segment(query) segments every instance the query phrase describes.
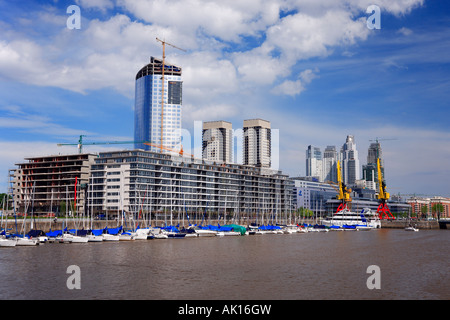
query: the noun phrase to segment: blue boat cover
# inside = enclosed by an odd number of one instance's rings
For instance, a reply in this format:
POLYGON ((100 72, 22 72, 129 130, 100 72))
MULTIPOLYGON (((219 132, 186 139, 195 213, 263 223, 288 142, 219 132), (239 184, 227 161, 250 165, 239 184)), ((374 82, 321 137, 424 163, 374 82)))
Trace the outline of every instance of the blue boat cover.
POLYGON ((105 228, 106 232, 109 234, 115 235, 119 234, 122 230, 122 226, 115 228, 105 228))
POLYGON ((178 233, 179 231, 176 227, 172 226, 167 226, 163 228, 161 228, 169 232, 174 232, 178 233))
POLYGON ((104 231, 104 229, 92 229, 91 232, 93 235, 98 236, 102 235, 104 231))
POLYGON ((56 237, 62 235, 62 230, 59 230, 51 231, 51 228, 48 233, 45 234, 49 237, 56 237))

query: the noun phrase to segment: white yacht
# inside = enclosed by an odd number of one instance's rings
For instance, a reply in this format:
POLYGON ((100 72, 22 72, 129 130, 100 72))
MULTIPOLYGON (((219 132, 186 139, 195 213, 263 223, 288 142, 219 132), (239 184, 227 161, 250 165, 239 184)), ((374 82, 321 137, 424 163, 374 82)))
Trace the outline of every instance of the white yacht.
POLYGON ((189 228, 193 228, 196 234, 200 237, 214 237, 216 236, 218 232, 214 230, 207 229, 203 229, 199 227, 195 226, 196 227, 191 227, 189 228))
POLYGON ((119 235, 119 241, 131 241, 135 240, 134 236, 130 233, 128 232, 124 232, 119 235))
POLYGON ((344 209, 337 212, 332 216, 326 218, 322 220, 322 224, 328 227, 333 227, 354 226, 358 227, 359 225, 360 230, 369 230, 375 228, 381 228, 381 222, 377 213, 372 211, 370 208, 365 208, 359 213, 350 211, 349 209, 344 209))

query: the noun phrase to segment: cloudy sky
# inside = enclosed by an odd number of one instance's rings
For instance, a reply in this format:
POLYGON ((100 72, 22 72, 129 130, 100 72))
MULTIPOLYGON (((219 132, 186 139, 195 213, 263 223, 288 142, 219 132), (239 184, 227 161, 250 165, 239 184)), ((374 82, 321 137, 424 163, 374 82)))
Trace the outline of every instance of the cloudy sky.
MULTIPOLYGON (((26 157, 77 152, 75 146, 58 147, 56 143, 76 143, 80 134, 85 134, 85 142, 132 140, 134 123, 134 78, 138 70, 149 62, 150 56, 161 57, 162 48, 156 36, 185 50, 166 47, 167 61, 183 67, 183 127, 193 133, 194 121, 225 120, 232 122, 234 129, 242 128, 243 119, 261 118, 271 121, 272 128, 279 130, 279 169, 292 176, 305 175, 305 152, 308 144, 323 148, 333 144, 339 149, 350 134, 355 136, 361 165, 366 163, 367 149, 372 140, 379 139, 382 145, 388 189, 392 193, 450 196, 450 53, 450 4, 443 0, 221 0, 122 0, 12 1, 0 0, 0 173, 0 192, 6 192, 9 169, 26 157), (368 29, 367 20, 373 13, 365 11, 371 4, 381 8, 381 29, 368 29), (74 4, 80 8, 81 20, 80 29, 68 29, 72 13, 66 9, 74 4)), ((85 146, 84 151, 98 152, 109 146, 85 146)))

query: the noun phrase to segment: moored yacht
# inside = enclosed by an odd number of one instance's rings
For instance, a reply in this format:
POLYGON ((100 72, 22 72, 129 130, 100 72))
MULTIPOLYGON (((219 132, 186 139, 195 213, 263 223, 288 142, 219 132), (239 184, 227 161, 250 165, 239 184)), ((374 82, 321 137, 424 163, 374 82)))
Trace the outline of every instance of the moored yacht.
POLYGON ((381 223, 377 213, 373 212, 370 208, 364 208, 361 213, 353 212, 346 208, 337 212, 332 216, 326 218, 322 220, 323 225, 330 227, 334 226, 343 228, 345 226, 358 226, 360 230, 369 230, 373 228, 381 228, 381 223))

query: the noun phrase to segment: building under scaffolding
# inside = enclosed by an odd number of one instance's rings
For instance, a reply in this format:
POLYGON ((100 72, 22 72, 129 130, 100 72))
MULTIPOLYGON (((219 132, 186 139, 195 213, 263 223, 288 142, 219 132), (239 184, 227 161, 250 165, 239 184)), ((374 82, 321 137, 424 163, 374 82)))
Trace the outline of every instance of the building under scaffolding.
POLYGON ((16 212, 19 214, 27 212, 32 212, 37 215, 45 215, 50 213, 54 213, 64 215, 75 210, 78 212, 84 212, 85 208, 85 192, 90 174, 90 167, 97 156, 92 154, 75 154, 73 155, 59 155, 29 158, 25 158, 25 162, 16 164, 18 168, 10 172, 12 185, 11 187, 14 198, 16 212), (62 207, 64 212, 60 212, 62 207))

